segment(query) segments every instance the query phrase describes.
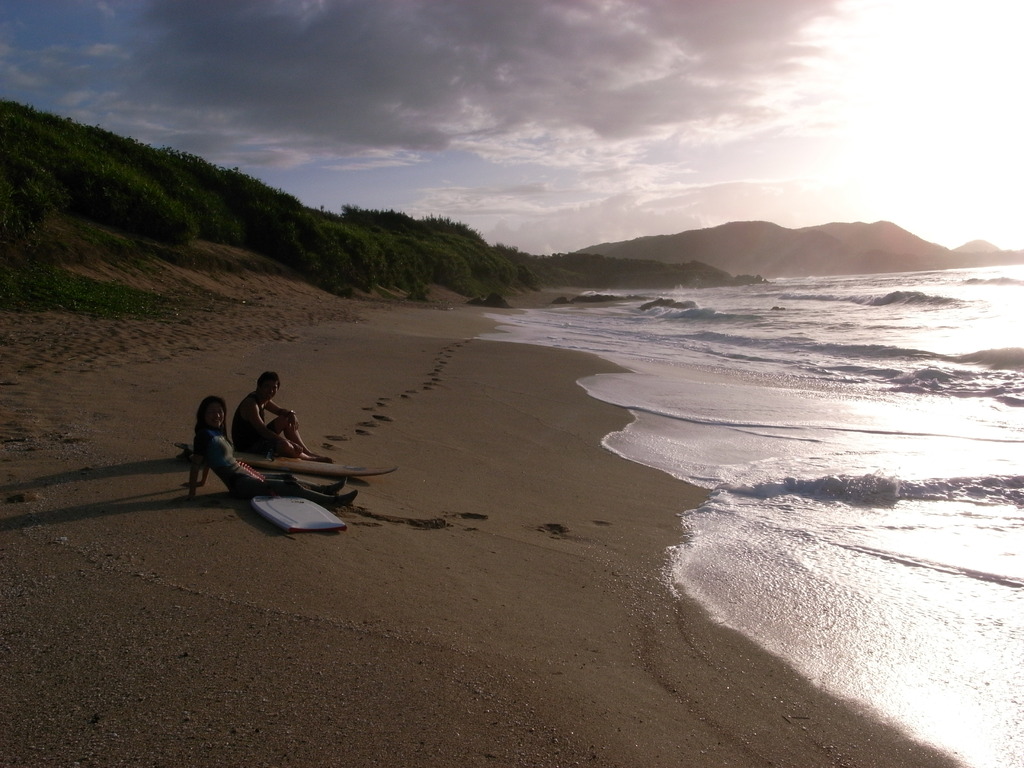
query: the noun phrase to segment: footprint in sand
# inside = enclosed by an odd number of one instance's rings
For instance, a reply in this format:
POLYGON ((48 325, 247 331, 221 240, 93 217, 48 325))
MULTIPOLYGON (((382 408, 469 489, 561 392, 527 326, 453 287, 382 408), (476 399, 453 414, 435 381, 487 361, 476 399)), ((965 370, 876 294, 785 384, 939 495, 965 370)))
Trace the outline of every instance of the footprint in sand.
POLYGON ((450 525, 443 517, 427 518, 423 518, 407 517, 374 513, 365 508, 353 505, 348 510, 366 518, 384 523, 401 524, 416 528, 437 530, 446 528, 450 525))
POLYGON ((537 531, 548 533, 555 537, 559 537, 564 536, 569 533, 569 529, 567 526, 557 523, 548 523, 537 527, 537 531))

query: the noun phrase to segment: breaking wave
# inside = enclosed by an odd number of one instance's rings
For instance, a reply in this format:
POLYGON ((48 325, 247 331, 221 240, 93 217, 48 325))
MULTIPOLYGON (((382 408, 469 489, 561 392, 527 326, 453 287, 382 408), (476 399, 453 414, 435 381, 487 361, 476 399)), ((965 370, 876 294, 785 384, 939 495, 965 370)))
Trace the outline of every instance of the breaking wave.
POLYGON ((759 483, 752 485, 724 485, 718 490, 764 499, 795 495, 812 499, 842 501, 853 505, 878 506, 893 506, 900 500, 968 502, 986 506, 1007 505, 1024 508, 1024 476, 998 476, 939 479, 919 482, 903 481, 895 477, 877 473, 865 475, 831 475, 810 479, 786 478, 780 481, 759 483))
POLYGON ((945 296, 932 295, 916 291, 907 291, 899 290, 880 295, 869 294, 865 295, 809 294, 786 293, 782 294, 778 298, 793 301, 813 301, 853 303, 868 306, 886 306, 896 304, 947 306, 955 305, 962 303, 957 299, 945 296))
POLYGON ((987 285, 1010 286, 1024 286, 1024 280, 1016 279, 1005 277, 993 278, 987 279, 973 278, 963 281, 963 285, 987 285))
POLYGON ((1018 347, 977 351, 954 358, 955 361, 967 364, 980 365, 991 369, 1010 370, 1024 370, 1024 348, 1018 347))

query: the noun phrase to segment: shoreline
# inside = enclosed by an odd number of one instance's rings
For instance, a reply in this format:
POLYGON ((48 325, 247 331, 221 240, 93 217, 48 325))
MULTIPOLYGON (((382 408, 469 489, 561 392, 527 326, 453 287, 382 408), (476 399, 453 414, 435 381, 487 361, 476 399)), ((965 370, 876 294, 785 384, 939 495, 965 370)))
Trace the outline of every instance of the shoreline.
POLYGON ((38 316, 14 329, 10 315, 0 318, 5 355, 13 364, 0 388, 0 605, 0 705, 10 714, 0 729, 0 756, 11 765, 291 765, 552 766, 585 763, 603 766, 941 766, 955 763, 824 693, 739 634, 716 624, 690 598, 672 596, 660 577, 667 549, 682 540, 679 517, 707 492, 603 450, 600 439, 629 422, 629 412, 591 398, 575 381, 619 368, 591 355, 476 338, 501 310, 372 306, 319 297, 318 312, 258 308, 273 319, 260 334, 240 334, 252 316, 196 318, 179 330, 130 320, 121 327, 63 316, 38 316), (184 501, 187 466, 174 460, 173 441, 189 440, 195 404, 206 394, 222 394, 232 405, 267 367, 281 372, 279 403, 298 410, 306 442, 347 463, 399 464, 397 473, 352 484, 361 491, 343 534, 286 535, 266 523, 210 480, 195 502, 184 501), (38 342, 57 336, 46 352, 38 342))

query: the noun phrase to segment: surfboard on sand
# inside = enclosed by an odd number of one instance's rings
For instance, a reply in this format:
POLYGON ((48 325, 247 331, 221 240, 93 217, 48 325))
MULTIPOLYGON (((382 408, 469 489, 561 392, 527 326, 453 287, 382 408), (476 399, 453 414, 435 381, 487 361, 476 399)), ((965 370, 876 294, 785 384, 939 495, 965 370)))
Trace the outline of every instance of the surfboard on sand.
MULTIPOLYGON (((386 474, 396 470, 397 466, 370 467, 318 462, 281 457, 270 459, 258 454, 236 453, 236 459, 244 462, 254 468, 269 471, 306 474, 332 478, 370 476, 386 474)), ((188 443, 175 443, 175 446, 181 449, 183 458, 189 458, 193 451, 188 443)))
POLYGON ((278 457, 271 460, 257 454, 235 453, 236 459, 260 470, 306 474, 324 477, 358 477, 380 475, 390 473, 396 470, 398 466, 382 467, 375 467, 357 466, 278 457))
POLYGON ((286 497, 258 496, 251 500, 252 508, 269 521, 288 532, 300 532, 342 530, 346 529, 346 523, 325 508, 314 502, 299 497, 286 497))

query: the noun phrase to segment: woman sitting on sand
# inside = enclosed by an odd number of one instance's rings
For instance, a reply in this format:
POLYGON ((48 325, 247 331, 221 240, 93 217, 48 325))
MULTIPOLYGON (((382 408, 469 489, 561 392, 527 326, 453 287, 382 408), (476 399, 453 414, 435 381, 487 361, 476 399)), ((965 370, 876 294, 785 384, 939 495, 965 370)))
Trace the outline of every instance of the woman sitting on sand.
POLYGON ((195 489, 204 485, 208 468, 212 469, 227 487, 231 495, 237 498, 248 499, 261 495, 296 496, 322 504, 349 505, 358 493, 354 490, 344 494, 338 494, 345 483, 344 479, 334 484, 318 486, 302 483, 290 474, 262 474, 235 459, 232 445, 225 435, 226 403, 219 396, 208 396, 200 403, 196 416, 195 434, 193 444, 193 466, 190 474, 188 499, 195 498, 195 489), (199 479, 200 464, 205 459, 207 467, 199 479))

